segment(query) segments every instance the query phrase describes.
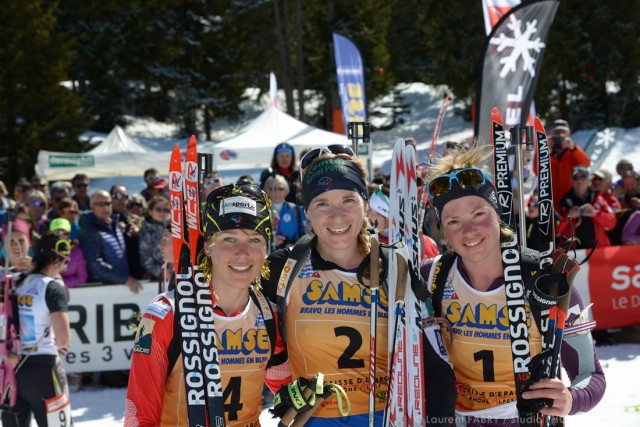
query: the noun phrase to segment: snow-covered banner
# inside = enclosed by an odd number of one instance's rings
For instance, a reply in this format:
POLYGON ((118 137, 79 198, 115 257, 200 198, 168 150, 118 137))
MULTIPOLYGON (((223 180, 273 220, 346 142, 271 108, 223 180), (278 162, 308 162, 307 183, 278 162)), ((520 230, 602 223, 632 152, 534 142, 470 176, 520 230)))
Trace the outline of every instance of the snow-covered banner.
POLYGON ((483 62, 477 99, 478 111, 475 127, 475 134, 484 145, 490 142, 490 121, 492 108, 497 107, 503 117, 506 128, 525 124, 534 95, 546 45, 548 34, 559 4, 558 0, 533 0, 521 4, 513 8, 500 19, 486 39, 483 62))
POLYGON ((625 133, 625 129, 617 127, 607 127, 595 133, 587 143, 584 149, 585 153, 590 157, 591 163, 591 171, 597 171, 603 163, 608 156, 611 150, 617 141, 621 141, 625 133))
POLYGON ((358 49, 352 41, 345 37, 336 33, 333 33, 334 48, 338 86, 340 98, 345 132, 347 131, 347 123, 351 121, 360 122, 366 121, 366 107, 363 63, 358 49))

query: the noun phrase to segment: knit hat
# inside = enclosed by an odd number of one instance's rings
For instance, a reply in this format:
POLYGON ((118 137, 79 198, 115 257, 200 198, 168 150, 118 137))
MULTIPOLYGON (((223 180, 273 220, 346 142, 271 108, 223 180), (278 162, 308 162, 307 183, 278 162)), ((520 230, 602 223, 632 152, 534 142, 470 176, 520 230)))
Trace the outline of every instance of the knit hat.
POLYGON ((271 210, 271 201, 266 194, 257 186, 253 184, 231 184, 219 188, 210 193, 207 200, 203 222, 203 229, 205 240, 220 231, 235 229, 247 229, 257 231, 265 237, 269 247, 272 235, 271 210))
MULTIPOLYGON (((12 232, 19 232, 23 234, 30 240, 30 229, 28 224, 26 221, 19 218, 17 218, 12 222, 11 227, 12 232)), ((7 223, 5 222, 2 227, 2 237, 3 241, 7 234, 9 228, 7 223)), ((7 215, 5 218, 9 216, 7 215)))

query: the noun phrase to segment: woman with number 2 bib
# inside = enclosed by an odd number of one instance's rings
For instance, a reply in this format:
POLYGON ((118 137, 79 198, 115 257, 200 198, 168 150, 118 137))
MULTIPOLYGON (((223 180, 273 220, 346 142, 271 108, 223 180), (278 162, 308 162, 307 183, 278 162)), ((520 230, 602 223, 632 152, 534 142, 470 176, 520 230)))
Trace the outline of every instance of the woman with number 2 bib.
MULTIPOLYGON (((269 258, 272 277, 265 283, 265 293, 273 301, 278 301, 278 308, 284 318, 287 346, 293 377, 310 379, 320 372, 326 381, 343 386, 351 405, 349 416, 336 397, 330 397, 315 409, 306 426, 368 426, 369 406, 370 297, 369 280, 360 274, 369 263, 370 241, 368 229, 370 225, 367 218, 368 194, 366 183, 366 170, 348 145, 334 145, 309 151, 301 161, 301 195, 305 212, 311 231, 311 240, 307 244, 298 274, 289 276, 292 252, 288 249, 277 250, 269 258)), ((375 401, 376 425, 381 425, 387 387, 387 322, 388 304, 384 292, 378 304, 376 391, 375 401)))
MULTIPOLYGON (((275 392, 291 379, 283 341, 278 332, 276 310, 259 291, 261 276, 269 274, 265 262, 272 234, 269 198, 256 185, 228 185, 215 190, 208 196, 203 218, 203 232, 205 240, 200 266, 209 287, 212 310, 207 312, 200 322, 200 330, 209 330, 212 318, 218 343, 217 347, 226 426, 258 427, 262 408, 262 384, 266 383, 275 392)), ((178 328, 182 316, 176 313, 176 293, 182 288, 178 282, 176 288, 157 296, 147 308, 139 325, 134 345, 125 413, 125 426, 189 426, 183 359, 194 360, 189 353, 185 356, 183 349, 184 336, 178 328)), ((196 338, 202 353, 212 351, 200 338, 196 338)))

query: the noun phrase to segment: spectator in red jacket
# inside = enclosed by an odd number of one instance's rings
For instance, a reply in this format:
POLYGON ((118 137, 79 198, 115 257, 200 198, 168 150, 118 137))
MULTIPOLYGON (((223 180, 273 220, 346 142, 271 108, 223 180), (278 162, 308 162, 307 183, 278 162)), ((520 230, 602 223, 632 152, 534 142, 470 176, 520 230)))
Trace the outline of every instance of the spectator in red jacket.
MULTIPOLYGON (((590 167, 590 160, 586 153, 571 139, 571 128, 566 120, 559 119, 554 121, 549 128, 550 132, 548 140, 549 147, 551 152, 550 163, 552 182, 552 190, 554 197, 554 207, 557 211, 561 211, 560 200, 572 187, 572 183, 571 179, 573 170, 576 166, 581 165, 586 167, 590 167)), ((534 168, 536 175, 538 174, 537 164, 534 168)))
POLYGON ((616 224, 616 215, 601 194, 590 187, 590 176, 588 168, 581 166, 576 166, 573 170, 571 178, 572 189, 565 194, 560 201, 560 211, 562 219, 556 233, 566 238, 575 237, 579 240, 575 248, 591 248, 597 246, 610 246, 610 241, 606 231, 614 228, 616 224), (571 233, 575 229, 575 236, 571 233))

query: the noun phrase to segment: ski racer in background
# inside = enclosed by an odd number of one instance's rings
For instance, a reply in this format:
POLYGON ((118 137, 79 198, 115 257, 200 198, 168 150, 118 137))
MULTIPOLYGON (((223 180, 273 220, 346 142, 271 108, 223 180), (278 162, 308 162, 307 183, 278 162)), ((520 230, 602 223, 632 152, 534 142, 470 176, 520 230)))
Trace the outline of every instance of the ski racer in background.
MULTIPOLYGON (((486 157, 480 147, 467 151, 460 151, 442 160, 434 168, 428 185, 429 197, 450 248, 455 252, 453 262, 448 269, 438 262, 442 256, 422 263, 421 272, 435 293, 436 274, 446 278, 440 298, 440 316, 446 318, 449 327, 441 327, 443 347, 433 349, 442 355, 442 360, 425 360, 425 379, 451 368, 456 384, 456 422, 463 418, 467 426, 496 425, 517 425, 518 415, 507 306, 501 248, 501 242, 510 240, 513 232, 507 227, 501 224, 496 190, 490 176, 478 167, 486 157), (448 364, 443 361, 448 356, 448 364)), ((587 324, 588 320, 579 292, 572 288, 564 338, 561 349, 561 360, 572 384, 568 387, 559 379, 544 379, 534 382, 529 391, 523 393, 523 399, 552 398, 552 406, 539 410, 544 415, 564 416, 588 411, 598 403, 604 394, 606 383, 587 324)), ((529 302, 525 299, 531 357, 539 353, 541 348, 541 327, 534 320, 529 302)), ((436 395, 427 395, 428 404, 435 405, 447 394, 444 390, 436 395)), ((577 264, 568 258, 567 266, 577 270, 577 264)))
MULTIPOLYGON (((293 249, 280 249, 269 256, 271 276, 265 283, 265 293, 272 301, 276 301, 285 325, 286 339, 293 378, 311 378, 320 371, 331 382, 343 387, 351 404, 350 415, 344 417, 338 399, 328 399, 315 409, 306 426, 368 426, 369 406, 369 384, 370 293, 368 277, 360 277, 363 268, 368 265, 370 248, 366 170, 349 145, 333 145, 309 151, 301 161, 301 195, 306 216, 312 230, 311 240, 307 242, 304 254, 295 264, 302 266, 297 274, 289 275, 295 247, 308 237, 303 237, 293 249)), ((377 335, 386 339, 377 339, 376 393, 375 402, 376 425, 381 425, 387 390, 387 331, 388 305, 386 294, 382 291, 378 302, 377 335)))
MULTIPOLYGON (((277 330, 272 344, 261 305, 275 312, 259 291, 260 275, 266 274, 265 261, 271 237, 270 200, 256 185, 228 185, 215 190, 207 198, 203 226, 205 241, 200 266, 209 283, 214 307, 214 320, 225 401, 224 407, 226 426, 259 426, 259 419, 262 409, 262 384, 266 383, 274 393, 291 380, 284 344, 277 330), (255 206, 251 210, 242 206, 255 206), (227 198, 229 203, 225 210, 227 198)), ((125 412, 125 426, 187 426, 187 408, 180 338, 180 332, 174 329, 175 290, 157 296, 147 308, 139 325, 134 345, 125 412)), ((277 318, 271 325, 277 327, 277 318)))
POLYGON ((18 308, 20 324, 20 346, 21 360, 16 370, 18 401, 11 411, 2 411, 2 426, 7 427, 29 427, 33 414, 39 427, 63 425, 73 425, 70 413, 70 403, 66 375, 59 355, 67 354, 71 341, 67 293, 62 284, 55 280, 67 266, 71 249, 70 241, 60 233, 47 231, 36 243, 33 260, 33 270, 17 279, 18 308))

